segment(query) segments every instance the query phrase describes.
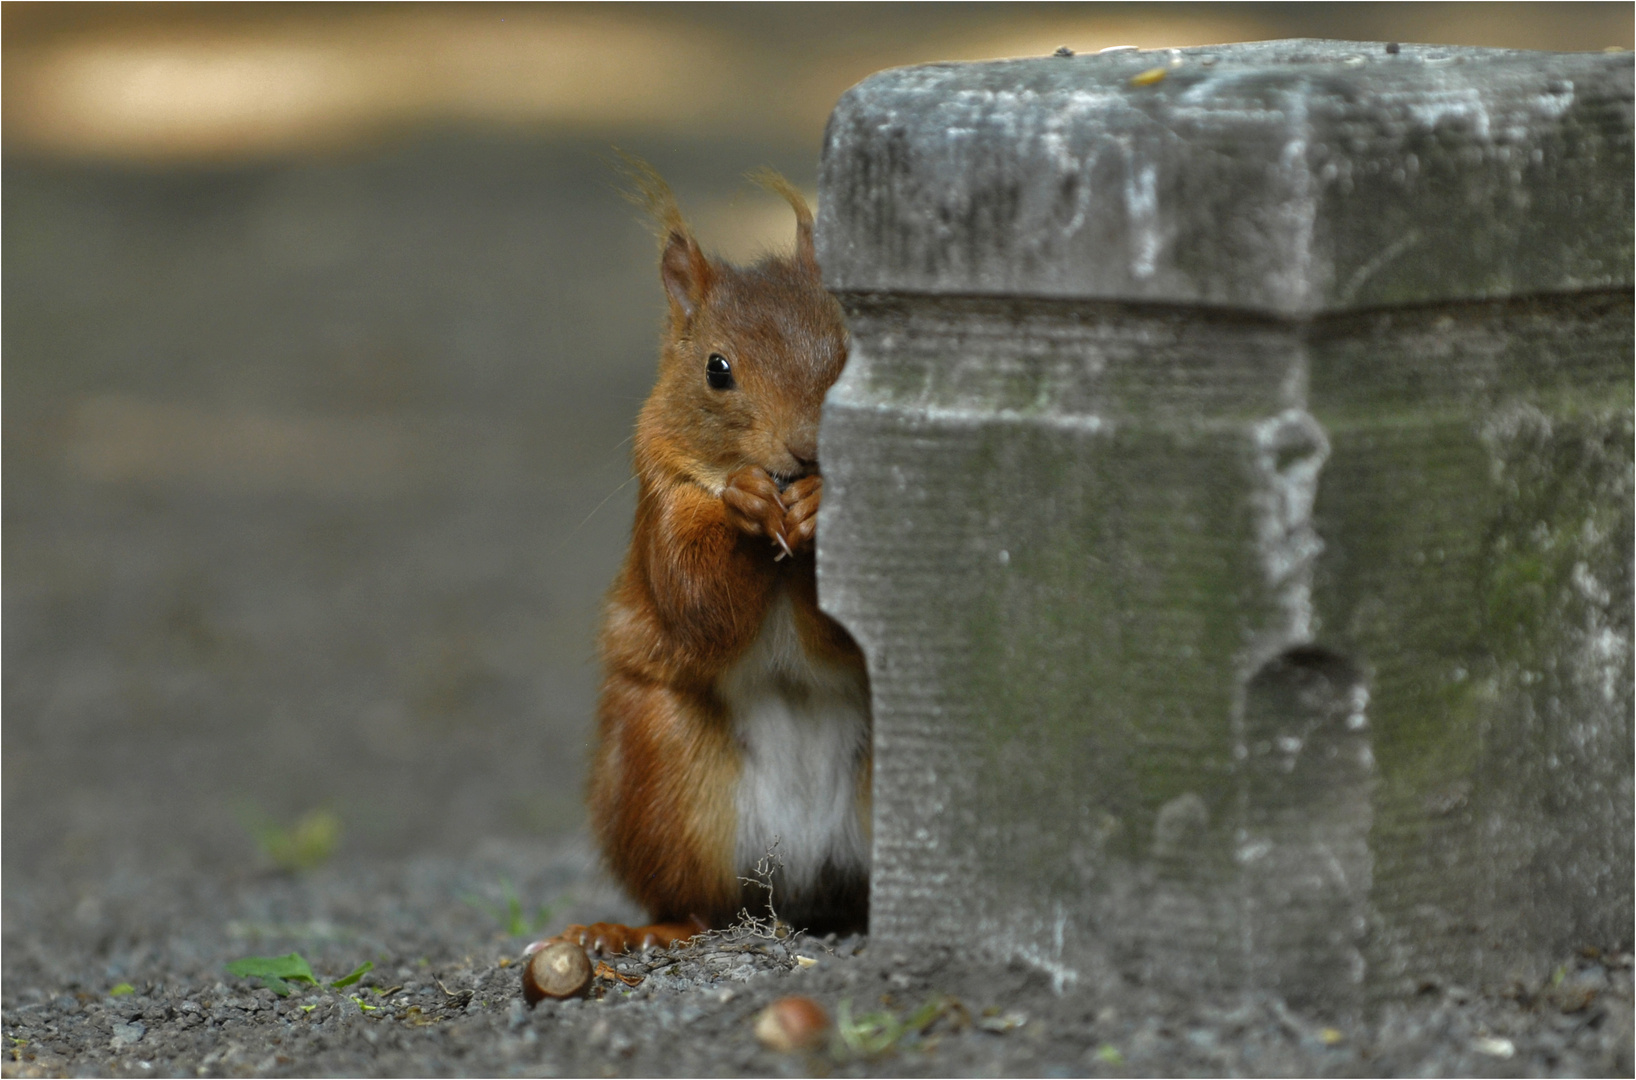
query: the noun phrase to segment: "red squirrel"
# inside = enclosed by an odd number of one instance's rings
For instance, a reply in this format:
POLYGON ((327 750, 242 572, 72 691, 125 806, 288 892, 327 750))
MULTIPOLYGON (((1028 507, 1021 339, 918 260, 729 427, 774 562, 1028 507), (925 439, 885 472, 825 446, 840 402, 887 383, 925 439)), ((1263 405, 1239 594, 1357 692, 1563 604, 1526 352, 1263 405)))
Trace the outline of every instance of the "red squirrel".
POLYGON ((810 208, 792 184, 768 170, 754 179, 789 202, 796 216, 796 251, 739 267, 703 253, 665 183, 650 167, 632 161, 630 173, 661 232, 660 276, 668 302, 656 385, 637 420, 633 458, 639 489, 631 545, 607 600, 599 644, 604 673, 588 799, 591 823, 608 868, 648 911, 652 924, 572 926, 560 936, 599 952, 663 946, 730 923, 741 909, 765 913, 766 889, 743 882, 774 843, 781 866, 773 876, 773 904, 784 921, 812 929, 863 929, 867 910, 871 779, 869 691, 863 656, 850 635, 817 607, 813 545, 823 487, 817 456, 821 402, 846 363, 848 339, 841 309, 820 283, 810 208))

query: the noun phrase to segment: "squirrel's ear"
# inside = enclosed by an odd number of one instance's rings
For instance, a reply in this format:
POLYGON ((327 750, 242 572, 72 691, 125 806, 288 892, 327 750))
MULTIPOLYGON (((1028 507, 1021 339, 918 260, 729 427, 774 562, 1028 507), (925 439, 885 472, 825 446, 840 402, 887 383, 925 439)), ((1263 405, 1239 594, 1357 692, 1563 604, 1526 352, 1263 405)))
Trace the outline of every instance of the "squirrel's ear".
POLYGON ((660 262, 661 277, 673 308, 678 310, 683 318, 691 319, 707 295, 711 286, 712 274, 709 264, 695 240, 684 230, 674 230, 669 233, 660 262))
POLYGON ((712 282, 712 272, 709 264, 687 226, 669 186, 652 166, 636 156, 616 150, 621 162, 617 167, 631 186, 625 191, 626 198, 647 210, 662 247, 660 266, 662 280, 674 310, 685 319, 691 319, 708 293, 712 282))

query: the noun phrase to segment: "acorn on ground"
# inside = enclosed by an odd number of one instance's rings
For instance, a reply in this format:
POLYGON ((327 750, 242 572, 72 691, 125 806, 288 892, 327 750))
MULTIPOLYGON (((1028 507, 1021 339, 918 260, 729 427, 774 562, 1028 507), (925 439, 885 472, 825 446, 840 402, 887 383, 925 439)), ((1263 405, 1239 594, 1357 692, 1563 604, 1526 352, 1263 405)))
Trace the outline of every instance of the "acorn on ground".
POLYGON ((547 943, 528 957, 522 975, 522 988, 525 999, 532 1005, 544 998, 562 999, 577 996, 585 992, 591 982, 592 968, 585 950, 578 944, 560 940, 547 943))
POLYGON ((817 1045, 829 1029, 830 1020, 824 1008, 811 998, 803 996, 786 996, 775 1001, 760 1013, 755 1023, 754 1033, 762 1044, 775 1051, 788 1052, 817 1045))

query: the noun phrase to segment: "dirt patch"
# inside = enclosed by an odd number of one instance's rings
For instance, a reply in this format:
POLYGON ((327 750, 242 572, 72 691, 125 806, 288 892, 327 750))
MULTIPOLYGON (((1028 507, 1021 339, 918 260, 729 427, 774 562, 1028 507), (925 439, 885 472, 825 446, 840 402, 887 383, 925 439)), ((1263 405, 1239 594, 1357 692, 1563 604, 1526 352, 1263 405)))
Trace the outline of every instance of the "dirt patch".
POLYGON ((119 874, 99 881, 7 882, 3 1006, 6 1076, 153 1075, 1627 1075, 1633 1070, 1630 954, 1587 952, 1568 958, 1546 984, 1482 989, 1442 985, 1349 1026, 1302 1014, 1273 999, 1185 1000, 1134 984, 1053 992, 1047 976, 1023 966, 985 963, 961 942, 944 949, 901 951, 860 938, 723 934, 677 950, 615 959, 594 982, 592 998, 527 1006, 520 996, 518 955, 531 934, 511 934, 548 905, 552 929, 572 919, 630 912, 593 874, 584 848, 491 847, 470 857, 332 867, 307 877, 251 876, 228 880, 119 874), (778 1054, 756 1041, 753 1021, 771 1001, 791 993, 811 997, 845 1024, 810 1050, 778 1054), (295 951, 307 958, 321 986, 295 986, 288 997, 225 971, 232 959, 295 951), (375 966, 356 985, 324 986, 369 960, 375 966))

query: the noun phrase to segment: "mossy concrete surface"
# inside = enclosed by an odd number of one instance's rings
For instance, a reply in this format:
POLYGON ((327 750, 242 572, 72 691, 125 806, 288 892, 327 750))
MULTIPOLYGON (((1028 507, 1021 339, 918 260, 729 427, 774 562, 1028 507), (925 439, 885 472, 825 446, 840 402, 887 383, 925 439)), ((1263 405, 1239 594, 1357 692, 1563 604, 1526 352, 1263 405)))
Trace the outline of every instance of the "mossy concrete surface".
POLYGON ((1310 43, 910 69, 875 77, 842 100, 825 151, 820 249, 851 320, 853 355, 825 410, 819 562, 821 601, 856 633, 870 660, 875 712, 875 859, 871 929, 885 941, 978 940, 1067 984, 1137 974, 1185 985, 1265 991, 1344 1012, 1443 977, 1494 983, 1537 976, 1564 949, 1629 940, 1632 912, 1630 83, 1628 59, 1310 43), (1092 105, 1160 65, 1171 88, 1162 105, 1092 105), (1106 230, 1083 243, 1034 196, 1051 185, 1106 230), (1405 235, 1436 236, 1458 205, 1467 244, 1432 243, 1359 270, 1405 235), (1142 232, 1122 186, 1100 172, 1115 158, 1125 179, 1161 176, 1142 232), (1564 108, 1494 112, 1535 82, 1568 79, 1564 108), (1432 189, 1406 187, 1397 167, 1445 148, 1432 189), (1259 229, 1273 204, 1306 220, 1304 239, 1259 229), (1207 208, 1186 196, 1200 176, 1218 178, 1207 208), (1494 171, 1502 147, 1527 148, 1518 170, 1494 171))

